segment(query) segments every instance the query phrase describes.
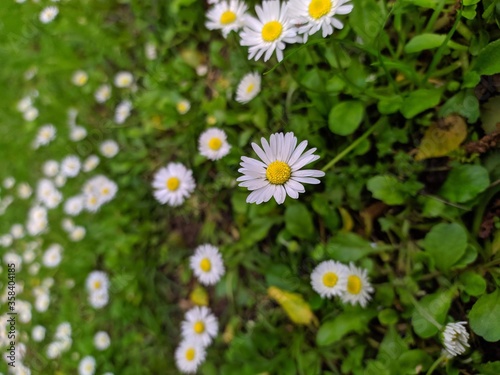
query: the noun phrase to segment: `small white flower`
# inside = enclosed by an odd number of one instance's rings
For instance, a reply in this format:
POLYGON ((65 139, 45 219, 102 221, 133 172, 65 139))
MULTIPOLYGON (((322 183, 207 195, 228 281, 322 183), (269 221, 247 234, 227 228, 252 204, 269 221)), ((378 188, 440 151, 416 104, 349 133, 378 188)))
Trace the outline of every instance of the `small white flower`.
POLYGON ((32 108, 32 100, 31 96, 26 96, 21 99, 21 100, 17 102, 16 108, 19 112, 23 112, 27 111, 31 106, 32 108))
POLYGON ((61 346, 59 342, 53 342, 48 345, 46 353, 48 358, 50 359, 54 359, 60 356, 62 351, 61 348, 61 346))
POLYGON ((39 15, 39 19, 42 23, 46 24, 52 22, 55 18, 57 15, 59 11, 57 7, 55 6, 49 6, 45 8, 44 8, 39 15))
POLYGON ((84 206, 84 196, 80 195, 79 195, 67 199, 64 205, 64 212, 68 215, 72 216, 76 216, 80 214, 84 206))
POLYGON ((205 360, 206 355, 206 351, 200 342, 188 340, 181 341, 181 343, 177 349, 176 348, 175 356, 177 368, 183 373, 195 373, 200 364, 205 360))
POLYGON ((94 155, 91 155, 87 157, 83 164, 83 168, 82 168, 84 172, 89 172, 95 169, 99 163, 100 160, 98 156, 94 155))
POLYGON ((26 183, 21 183, 18 187, 18 194, 19 198, 24 199, 28 199, 31 195, 32 194, 32 190, 30 186, 26 183))
POLYGON ((208 72, 208 66, 204 64, 201 64, 196 67, 196 74, 201 77, 205 76, 208 72))
POLYGON ((191 107, 191 103, 187 100, 183 99, 179 101, 178 101, 176 105, 176 108, 179 114, 183 115, 187 113, 190 109, 191 107))
POLYGON ((40 325, 36 325, 38 326, 33 327, 32 332, 32 337, 35 342, 39 342, 44 340, 46 331, 46 328, 40 325))
POLYGON ((83 86, 87 83, 88 79, 88 75, 85 71, 81 70, 79 70, 75 72, 74 73, 71 80, 74 85, 79 86, 83 86))
POLYGON ((38 117, 39 113, 38 109, 34 107, 30 107, 23 112, 23 118, 27 121, 33 121, 38 117))
POLYGON ((35 77, 38 72, 38 68, 36 66, 32 66, 32 67, 25 71, 24 76, 25 80, 30 80, 35 77))
POLYGON ((110 345, 110 338, 107 332, 101 331, 100 331, 95 334, 94 339, 94 344, 97 350, 103 351, 103 350, 107 349, 110 345))
POLYGON ((56 328, 55 338, 59 340, 63 340, 64 338, 71 337, 72 332, 72 328, 70 323, 68 322, 64 322, 59 324, 56 328))
POLYGON ((33 146, 36 148, 46 145, 55 139, 56 133, 56 128, 51 124, 46 124, 40 128, 35 139, 33 146))
POLYGON ((116 108, 115 110, 114 121, 118 124, 123 124, 125 121, 130 115, 132 107, 132 103, 128 100, 123 100, 125 101, 120 102, 116 108))
POLYGON ((5 189, 10 189, 14 187, 16 180, 11 175, 3 180, 3 185, 5 189))
POLYGON ((333 296, 339 296, 343 294, 347 285, 347 274, 348 270, 346 266, 336 261, 329 260, 320 263, 311 273, 311 284, 314 290, 323 298, 329 298, 333 296))
POLYGON ((111 96, 111 94, 112 90, 110 85, 108 84, 102 84, 96 91, 94 95, 95 99, 98 103, 103 103, 107 101, 111 96))
POLYGON ((225 156, 229 153, 231 147, 227 141, 227 137, 224 131, 218 128, 210 128, 201 134, 199 138, 198 145, 198 149, 201 155, 211 160, 216 160, 220 159, 225 156))
POLYGON ((71 141, 77 142, 82 140, 87 136, 87 132, 85 128, 81 126, 72 126, 71 128, 69 137, 71 141))
POLYGON ((287 3, 283 4, 278 0, 264 0, 261 7, 259 4, 255 8, 258 18, 247 16, 245 26, 243 30, 240 34, 241 38, 240 45, 249 47, 248 59, 252 59, 259 60, 264 54, 264 61, 268 61, 275 51, 279 63, 283 58, 283 51, 285 47, 285 43, 295 43, 297 32, 293 24, 287 15, 287 3))
POLYGON ((59 171, 59 165, 56 161, 52 160, 49 160, 45 162, 42 167, 42 170, 45 176, 49 177, 53 177, 57 175, 59 171))
POLYGON ((225 273, 225 269, 221 255, 217 247, 208 244, 204 244, 197 247, 193 256, 190 257, 190 266, 200 283, 206 285, 215 285, 225 273))
POLYGON ((210 30, 221 30, 224 37, 226 38, 229 32, 238 30, 244 26, 245 22, 246 12, 248 9, 246 5, 243 1, 235 0, 228 1, 222 1, 211 8, 207 13, 207 17, 208 19, 205 25, 210 30))
POLYGON ((256 97, 260 93, 261 89, 261 77, 258 73, 254 72, 255 73, 250 73, 244 76, 237 87, 236 100, 237 101, 243 104, 247 103, 256 97))
POLYGON ((12 245, 13 241, 13 237, 9 234, 6 234, 0 237, 0 246, 5 247, 9 247, 12 245))
POLYGON ((129 87, 133 84, 134 80, 133 74, 127 71, 120 71, 115 75, 114 82, 115 86, 119 88, 125 88, 129 87))
POLYGON ((194 307, 186 313, 185 318, 181 325, 182 333, 183 338, 192 341, 197 341, 201 342, 203 346, 209 346, 217 334, 218 330, 218 321, 208 308, 204 306, 200 307, 194 307))
POLYGON ((191 194, 195 188, 195 183, 192 175, 192 171, 187 169, 185 166, 180 163, 171 162, 165 167, 158 170, 155 175, 152 185, 155 190, 154 195, 159 202, 173 207, 181 205, 191 194))
POLYGON ((448 357, 452 357, 463 354, 470 346, 468 342, 469 338, 469 334, 465 328, 467 322, 463 321, 462 322, 450 323, 447 324, 442 334, 444 348, 446 353, 448 357))
POLYGON ((74 242, 78 242, 82 240, 85 236, 86 232, 85 228, 81 226, 77 226, 70 232, 69 236, 70 240, 74 242))
POLYGON ((98 292, 94 292, 89 294, 89 298, 88 299, 91 306, 97 309, 99 309, 107 305, 107 304, 109 300, 109 295, 107 291, 100 291, 98 292))
POLYGON ((347 283, 345 291, 341 296, 342 301, 345 303, 349 303, 353 305, 358 304, 362 306, 362 307, 366 307, 367 303, 372 299, 370 295, 374 290, 371 284, 367 275, 367 270, 365 269, 355 267, 353 263, 350 263, 347 274, 347 283))
POLYGON ((23 225, 19 224, 14 224, 11 228, 10 233, 14 239, 19 239, 23 238, 25 234, 23 225))
POLYGON ((145 54, 147 59, 150 60, 155 60, 157 57, 157 51, 156 46, 155 44, 151 42, 147 42, 145 45, 145 54))
POLYGON ((119 151, 119 147, 117 143, 115 141, 111 140, 107 140, 103 142, 102 142, 99 148, 100 151, 102 155, 108 158, 112 158, 117 155, 119 151))
POLYGON ((92 271, 88 276, 86 280, 86 287, 88 292, 90 293, 103 292, 107 292, 109 287, 109 281, 108 277, 106 273, 102 271, 92 271))
POLYGON ((242 156, 239 171, 244 175, 237 179, 239 186, 248 188, 251 192, 247 198, 247 203, 254 203, 258 204, 269 201, 273 196, 278 204, 282 204, 287 195, 294 199, 298 199, 299 193, 305 193, 303 183, 314 184, 321 183, 316 177, 323 177, 325 173, 318 170, 300 170, 307 164, 319 159, 319 155, 314 155, 316 147, 304 152, 308 142, 303 140, 297 147, 297 138, 290 132, 285 135, 281 133, 272 134, 269 143, 265 138, 261 138, 263 149, 253 142, 252 147, 262 161, 242 156))
POLYGON ((61 187, 65 186, 66 182, 67 182, 67 178, 64 174, 60 173, 54 178, 54 182, 55 186, 60 188, 61 187))
POLYGON ((78 367, 78 371, 79 375, 93 375, 95 372, 96 362, 93 356, 85 356, 80 362, 78 367))
POLYGON ((61 262, 62 258, 62 250, 63 250, 61 246, 57 244, 53 244, 45 251, 43 257, 42 262, 45 267, 49 268, 53 268, 57 266, 61 262))
POLYGON ((73 177, 77 176, 80 171, 81 165, 80 159, 76 156, 75 155, 71 155, 64 158, 61 163, 61 172, 63 176, 68 177, 73 177))
POLYGON ((46 311, 47 311, 48 308, 50 304, 50 296, 48 293, 45 293, 41 294, 36 297, 34 306, 37 311, 42 313, 46 311))

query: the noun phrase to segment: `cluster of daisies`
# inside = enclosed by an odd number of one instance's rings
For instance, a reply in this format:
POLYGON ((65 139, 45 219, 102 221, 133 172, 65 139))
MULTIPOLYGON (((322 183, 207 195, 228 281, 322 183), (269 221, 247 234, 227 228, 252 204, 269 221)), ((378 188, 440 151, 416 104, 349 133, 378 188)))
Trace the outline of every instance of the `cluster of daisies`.
MULTIPOLYGON (((212 314, 210 309, 204 306, 197 306, 186 312, 184 320, 181 325, 182 340, 175 353, 175 358, 178 369, 184 373, 194 373, 202 362, 205 360, 207 347, 211 344, 218 332, 218 322, 216 317, 212 314)), ((190 267, 200 283, 207 286, 216 284, 225 273, 225 269, 222 257, 217 247, 208 244, 204 244, 197 247, 194 254, 190 257, 190 267)))
POLYGON ((88 294, 88 300, 91 306, 97 309, 104 307, 108 303, 109 297, 109 280, 107 274, 103 271, 92 271, 88 276, 86 280, 86 287, 88 294))
POLYGON ((343 28, 343 24, 338 15, 347 15, 352 11, 353 7, 348 0, 289 0, 285 2, 278 0, 264 0, 261 5, 256 5, 255 10, 256 17, 247 13, 248 8, 244 1, 238 0, 223 0, 211 2, 215 4, 207 11, 207 18, 206 27, 211 30, 220 30, 225 38, 232 31, 239 32, 240 45, 248 47, 248 58, 258 60, 263 57, 266 62, 275 52, 279 62, 283 60, 283 51, 287 44, 302 43, 307 42, 309 36, 314 34, 320 30, 323 38, 333 34, 334 30, 343 28))

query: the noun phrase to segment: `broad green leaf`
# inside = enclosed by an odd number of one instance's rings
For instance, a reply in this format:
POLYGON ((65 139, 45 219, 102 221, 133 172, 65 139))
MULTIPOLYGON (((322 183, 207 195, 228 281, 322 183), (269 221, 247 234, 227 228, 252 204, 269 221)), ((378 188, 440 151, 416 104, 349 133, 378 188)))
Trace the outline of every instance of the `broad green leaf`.
POLYGON ((480 373, 477 375, 496 375, 500 374, 500 361, 497 361, 493 362, 489 362, 485 364, 480 365, 479 368, 480 373))
POLYGON ((364 107, 362 103, 358 101, 343 101, 332 108, 330 112, 328 121, 330 130, 336 134, 345 136, 353 133, 360 125, 364 114, 364 107))
POLYGON ((424 111, 436 107, 440 103, 441 95, 441 90, 435 89, 418 89, 418 90, 411 92, 404 100, 401 108, 401 112, 405 118, 409 119, 414 117, 418 114, 424 111))
POLYGON ((413 38, 405 45, 404 50, 405 53, 413 53, 435 48, 437 48, 442 45, 446 38, 446 35, 430 34, 429 32, 428 34, 424 33, 416 36, 413 38))
POLYGON ((412 323, 414 330, 419 337, 424 338, 430 338, 439 332, 439 327, 435 324, 442 325, 445 323, 446 317, 451 304, 452 296, 452 289, 447 291, 439 291, 433 294, 428 295, 422 298, 418 303, 418 309, 416 306, 412 316, 412 323))
POLYGON ((368 45, 377 42, 384 24, 385 17, 379 5, 373 0, 354 0, 354 7, 350 15, 350 25, 358 36, 363 40, 363 44, 368 45))
POLYGON ((445 182, 439 192, 444 198, 452 202, 461 203, 466 202, 474 198, 488 187, 490 183, 488 172, 485 168, 479 165, 459 165, 451 170, 445 182))
POLYGON ((483 75, 491 75, 495 74, 500 73, 500 40, 496 40, 488 44, 479 54, 473 64, 473 68, 478 74, 483 75))
POLYGON ((393 95, 393 96, 382 99, 377 103, 377 107, 378 111, 382 114, 391 114, 396 112, 400 109, 403 102, 403 98, 399 95, 393 95))
POLYGON ((360 333, 367 330, 369 321, 377 314, 371 310, 357 310, 359 311, 345 312, 331 320, 327 321, 321 325, 317 333, 316 342, 318 346, 327 346, 339 341, 346 335, 352 332, 358 332, 360 333))
POLYGON ((296 237, 304 239, 309 239, 313 237, 315 232, 312 218, 311 214, 305 205, 301 203, 295 203, 292 205, 287 207, 284 215, 286 228, 290 234, 296 237))
POLYGON ((424 159, 444 156, 448 154, 459 147, 462 142, 467 138, 467 127, 462 117, 453 115, 455 116, 450 116, 432 125, 427 129, 421 142, 418 148, 418 152, 415 156, 415 160, 419 161, 424 159))
POLYGON ((489 342, 495 342, 500 340, 500 289, 496 289, 494 293, 484 295, 476 301, 469 313, 469 317, 471 329, 477 334, 489 342))
POLYGON ((389 205, 399 205, 405 203, 406 196, 402 190, 402 184, 396 177, 389 175, 378 175, 380 176, 375 176, 369 179, 367 183, 367 189, 372 193, 375 198, 380 200, 384 202, 389 205))
POLYGON ((361 259, 375 250, 368 241, 354 233, 341 232, 330 239, 326 247, 327 254, 333 259, 342 262, 347 263, 351 261, 355 261, 361 259))
POLYGON ((284 291, 276 287, 272 286, 267 289, 268 295, 278 303, 285 311, 291 320, 296 324, 300 324, 307 325, 312 323, 316 325, 317 323, 317 319, 314 315, 309 305, 300 294, 293 293, 284 291))
POLYGON ((442 271, 447 271, 460 259, 465 252, 467 245, 467 234, 464 228, 458 224, 454 223, 441 223, 434 226, 424 239, 424 250, 431 255, 437 268, 442 271))
POLYGON ((466 293, 472 296, 479 296, 486 291, 486 282, 484 278, 478 274, 471 271, 469 271, 460 275, 460 281, 463 285, 466 293))
POLYGON ((423 350, 418 349, 414 349, 402 353, 398 360, 400 367, 404 374, 414 374, 416 368, 421 368, 421 371, 425 372, 431 365, 433 361, 432 357, 428 353, 423 350))
POLYGON ((474 90, 464 90, 455 95, 446 101, 439 111, 439 114, 442 118, 450 115, 457 114, 467 118, 469 123, 475 123, 478 119, 480 114, 479 107, 479 102, 473 91, 474 90))
POLYGON ((381 310, 378 314, 378 318, 381 324, 386 325, 392 325, 397 323, 399 319, 397 312, 395 310, 387 308, 388 309, 381 310))

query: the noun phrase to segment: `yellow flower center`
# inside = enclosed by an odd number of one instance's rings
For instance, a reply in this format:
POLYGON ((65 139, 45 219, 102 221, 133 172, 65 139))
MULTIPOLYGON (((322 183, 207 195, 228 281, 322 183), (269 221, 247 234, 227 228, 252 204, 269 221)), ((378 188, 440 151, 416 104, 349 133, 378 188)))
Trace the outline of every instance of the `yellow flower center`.
POLYGON ((97 198, 94 196, 92 196, 89 201, 89 202, 91 205, 95 205, 97 202, 97 198))
POLYGON ((87 81, 87 76, 82 74, 77 77, 77 83, 80 85, 84 85, 87 81))
POLYGON ((309 6, 308 10, 311 17, 317 20, 329 13, 331 9, 332 5, 332 4, 331 0, 312 0, 309 6))
POLYGON ((191 361, 193 361, 195 357, 195 350, 194 348, 190 348, 186 350, 185 356, 186 360, 191 361))
POLYGON ((176 177, 171 177, 167 180, 166 185, 167 189, 168 189, 171 191, 175 191, 179 188, 180 182, 180 180, 176 177))
POLYGON ((235 13, 229 10, 228 10, 223 13, 222 14, 220 18, 220 23, 223 25, 227 25, 233 23, 236 19, 237 18, 235 13))
POLYGON ((348 277, 347 284, 347 291, 351 294, 358 294, 361 292, 362 288, 362 283, 361 279, 357 276, 356 275, 352 275, 348 277))
POLYGON ((95 281, 94 284, 94 288, 96 289, 100 289, 101 286, 101 282, 99 281, 95 281))
POLYGON ((268 42, 272 42, 279 38, 281 34, 283 29, 282 24, 278 21, 270 21, 263 26, 262 31, 262 37, 264 41, 268 42))
POLYGON ((332 288, 336 285, 338 281, 338 277, 335 273, 331 272, 326 272, 328 273, 325 273, 322 280, 324 285, 327 287, 332 288))
POLYGON ((211 269, 211 263, 209 259, 207 258, 203 258, 200 263, 200 268, 205 272, 209 272, 211 269))
POLYGON ((198 334, 200 334, 204 332, 205 330, 205 324, 201 321, 197 321, 194 325, 194 331, 198 334))
POLYGON ((289 180, 291 176, 291 169, 289 165, 284 162, 280 161, 275 161, 270 163, 266 171, 266 177, 271 184, 279 185, 283 184, 289 180))
POLYGON ((102 189, 102 194, 104 195, 108 195, 110 191, 109 188, 106 187, 102 189))
POLYGON ((220 138, 214 137, 210 139, 208 143, 208 147, 212 150, 215 151, 219 150, 222 145, 222 142, 220 138))
POLYGON ((246 93, 249 94, 254 90, 255 85, 253 83, 249 85, 248 86, 246 90, 246 93))

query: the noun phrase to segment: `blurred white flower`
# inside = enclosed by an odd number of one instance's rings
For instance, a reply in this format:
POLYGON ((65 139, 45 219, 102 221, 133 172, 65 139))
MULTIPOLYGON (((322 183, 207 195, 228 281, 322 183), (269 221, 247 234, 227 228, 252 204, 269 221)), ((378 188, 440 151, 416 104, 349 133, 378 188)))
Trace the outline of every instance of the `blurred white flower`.
POLYGON ((114 121, 118 124, 123 124, 125 121, 130 115, 132 107, 132 103, 128 100, 123 100, 125 101, 120 102, 116 108, 115 111, 114 117, 114 121))
POLYGON ((190 109, 191 108, 191 104, 188 100, 182 99, 183 100, 178 101, 176 105, 177 110, 179 114, 183 115, 187 113, 190 109))
POLYGON ((196 186, 192 175, 192 171, 188 169, 180 163, 171 162, 165 167, 158 170, 155 175, 152 185, 154 189, 154 196, 160 203, 175 207, 181 205, 191 194, 196 186))
POLYGON ((107 140, 102 142, 99 148, 100 151, 102 155, 108 158, 112 158, 117 155, 119 151, 119 147, 117 143, 115 141, 111 140, 107 140))
POLYGON ((112 90, 110 85, 108 84, 101 84, 103 85, 99 86, 94 95, 95 99, 98 103, 103 103, 107 101, 111 96, 111 94, 112 90))
POLYGON ((95 372, 96 361, 95 361, 94 357, 90 356, 85 356, 80 362, 78 367, 78 371, 79 375, 93 375, 95 372))
POLYGON ((75 142, 77 142, 83 140, 87 135, 87 131, 84 127, 80 126, 72 126, 70 132, 69 139, 75 142))
POLYGON ((254 72, 255 73, 249 73, 244 76, 238 85, 237 90, 236 97, 236 101, 237 101, 243 104, 247 103, 256 97, 260 93, 261 89, 261 77, 258 73, 254 72))
POLYGON ((36 325, 32 330, 32 337, 35 342, 39 342, 44 340, 46 331, 46 328, 40 325, 36 325))
POLYGON ((77 70, 72 76, 71 82, 75 85, 78 86, 83 86, 87 83, 88 79, 88 75, 85 71, 81 70, 77 70))
POLYGON ((46 24, 52 22, 58 14, 59 10, 56 6, 49 6, 45 8, 44 8, 39 15, 39 19, 42 23, 46 24))
POLYGON ((107 332, 101 331, 100 331, 95 334, 94 339, 94 344, 97 350, 103 351, 103 350, 107 349, 110 345, 110 338, 107 332))
POLYGON ((133 77, 132 73, 131 73, 127 71, 120 71, 115 75, 114 82, 115 86, 119 88, 126 88, 131 86, 134 81, 134 77, 133 77))
POLYGON ((468 322, 463 321, 459 322, 453 323, 448 323, 445 328, 442 334, 443 342, 445 353, 449 358, 459 355, 463 354, 470 346, 468 342, 469 338, 469 334, 465 328, 466 323, 468 322))
POLYGON ((85 161, 84 161, 82 170, 84 171, 82 172, 87 172, 91 171, 95 169, 99 163, 99 157, 95 155, 89 155, 85 161))
POLYGON ((200 135, 198 142, 198 149, 201 155, 211 160, 218 160, 227 155, 231 149, 231 145, 227 142, 227 138, 226 133, 222 130, 218 128, 209 128, 200 135))
POLYGON ((80 171, 81 165, 80 159, 77 156, 73 155, 69 155, 62 160, 61 165, 61 172, 63 176, 68 177, 76 177, 80 171))
POLYGON ((225 269, 222 257, 217 247, 208 244, 204 244, 197 247, 193 256, 190 257, 190 267, 193 271, 199 282, 204 285, 215 285, 225 273, 225 269))

